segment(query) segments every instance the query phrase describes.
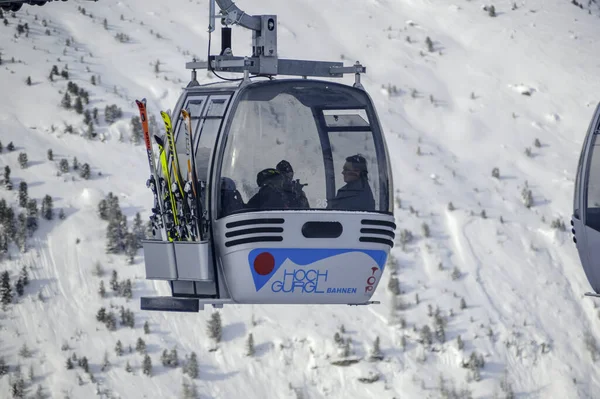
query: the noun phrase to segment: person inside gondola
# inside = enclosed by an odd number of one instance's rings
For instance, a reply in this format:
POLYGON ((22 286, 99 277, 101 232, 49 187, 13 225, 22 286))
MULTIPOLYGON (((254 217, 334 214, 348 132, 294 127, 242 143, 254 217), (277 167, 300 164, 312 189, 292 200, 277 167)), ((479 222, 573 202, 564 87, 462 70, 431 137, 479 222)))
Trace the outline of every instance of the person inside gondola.
POLYGON ((283 175, 283 192, 286 197, 286 201, 290 208, 295 209, 309 209, 310 207, 307 197, 302 188, 307 184, 300 184, 299 179, 293 180, 294 174, 293 168, 289 162, 285 160, 281 160, 276 166, 276 169, 283 175))
POLYGON ((231 178, 225 177, 221 177, 221 203, 222 215, 228 215, 238 210, 245 208, 245 204, 244 203, 241 195, 237 189, 235 182, 231 178))
POLYGON ((375 201, 368 180, 368 173, 366 160, 362 155, 358 154, 346 158, 342 172, 345 185, 338 190, 335 198, 329 201, 329 209, 360 211, 375 211, 375 201))
POLYGON ((290 208, 283 190, 283 183, 284 179, 282 175, 278 170, 272 168, 268 168, 261 171, 257 174, 257 184, 260 188, 258 192, 250 199, 246 205, 246 209, 258 209, 262 210, 275 209, 285 209, 290 208))

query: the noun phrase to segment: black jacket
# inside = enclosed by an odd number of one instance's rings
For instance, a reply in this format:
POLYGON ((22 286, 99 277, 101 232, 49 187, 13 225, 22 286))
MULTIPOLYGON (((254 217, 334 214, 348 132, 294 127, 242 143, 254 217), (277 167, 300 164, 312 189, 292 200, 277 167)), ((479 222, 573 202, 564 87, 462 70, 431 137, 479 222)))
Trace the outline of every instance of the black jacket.
POLYGON ((339 189, 335 198, 330 201, 329 208, 339 210, 364 211, 375 211, 375 202, 372 191, 366 179, 360 179, 349 183, 339 189))
POLYGON ((246 205, 246 209, 261 209, 265 210, 272 209, 286 209, 290 207, 287 203, 286 198, 282 190, 276 188, 270 185, 266 185, 261 187, 258 193, 253 196, 246 205))

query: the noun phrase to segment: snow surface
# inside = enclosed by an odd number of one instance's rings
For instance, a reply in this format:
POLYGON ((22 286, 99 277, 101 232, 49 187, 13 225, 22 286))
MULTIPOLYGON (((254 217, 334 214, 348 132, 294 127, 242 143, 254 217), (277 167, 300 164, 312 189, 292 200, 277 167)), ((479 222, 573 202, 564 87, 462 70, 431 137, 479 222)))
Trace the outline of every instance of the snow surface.
MULTIPOLYGON (((31 282, 22 298, 0 315, 0 354, 12 368, 20 363, 24 372, 33 364, 35 377, 27 392, 33 394, 38 384, 52 397, 180 398, 182 371, 160 365, 161 350, 177 347, 180 359, 195 350, 201 369, 195 382, 200 398, 405 398, 440 397, 439 375, 458 388, 468 387, 478 399, 502 394, 501 383, 506 377, 518 398, 595 398, 600 388, 600 376, 585 343, 585 333, 599 339, 600 324, 594 300, 582 296, 589 289, 569 233, 549 227, 557 217, 569 226, 575 169, 583 137, 600 93, 598 78, 600 21, 596 4, 580 9, 566 0, 532 0, 495 2, 497 18, 488 17, 483 1, 295 0, 239 0, 238 5, 249 14, 278 14, 281 58, 359 61, 368 67, 363 83, 372 96, 387 135, 400 207, 396 208, 397 229, 413 231, 413 242, 393 248, 406 310, 398 312, 395 324, 390 311, 389 268, 373 299, 383 303, 368 307, 324 306, 227 306, 221 310, 224 337, 216 352, 205 328, 213 309, 195 314, 169 314, 139 311, 139 296, 168 293, 165 283, 145 280, 141 252, 130 267, 124 257, 104 254, 106 223, 96 216, 96 205, 109 191, 115 194, 130 221, 138 210, 146 219, 153 201, 144 183, 148 175, 144 147, 128 143, 130 118, 137 115, 134 98, 147 97, 150 112, 160 121, 158 110, 172 108, 189 76, 183 65, 193 57, 206 59, 208 2, 141 0, 93 2, 73 1, 24 8, 0 27, 0 88, 0 139, 5 147, 12 140, 17 150, 0 154, 0 168, 10 164, 14 186, 25 179, 32 199, 51 194, 66 220, 42 221, 25 255, 11 247, 11 259, 0 262, 0 271, 9 270, 14 281, 22 265, 31 266, 31 282), (65 123, 83 130, 82 116, 59 107, 67 80, 47 78, 54 63, 62 70, 67 63, 71 80, 90 92, 90 105, 100 109, 102 142, 63 132, 65 123), (99 307, 122 306, 136 311, 136 327, 110 332, 94 318, 99 307), (448 320, 445 343, 435 342, 432 350, 424 350, 415 331, 434 323, 427 313, 427 306, 439 307, 448 320), (134 299, 128 301, 111 293, 103 300, 96 294, 101 279, 107 284, 113 268, 121 279, 134 278, 134 299), (117 340, 134 347, 138 336, 145 340, 155 368, 151 378, 141 373, 142 356, 134 352, 117 358, 113 349, 117 340), (343 368, 330 363, 339 356, 332 337, 342 324, 360 362, 343 368), (76 157, 92 166, 92 179, 85 181, 72 172, 57 177, 59 159, 76 157), (460 365, 475 350, 485 358, 481 381, 466 383, 467 370, 460 365), (65 360, 74 352, 89 359, 95 385, 81 369, 66 371, 65 360), (124 110, 123 119, 109 127, 103 121, 103 108, 114 103, 124 110), (377 335, 385 360, 370 363, 366 359, 377 335), (523 205, 520 193, 527 183, 535 202, 530 210, 523 205), (246 357, 244 348, 247 334, 254 334, 256 356, 246 357), (29 154, 29 167, 19 170, 17 159, 20 150, 29 154), (29 23, 29 37, 15 35, 18 21, 29 23), (17 354, 24 343, 34 352, 27 360, 17 354), (369 385, 357 379, 379 373, 380 380, 369 385), (106 274, 100 278, 93 274, 95 262, 101 262, 106 274), (129 35, 130 43, 120 43, 113 37, 120 32, 129 35), (100 372, 105 350, 112 366, 100 372), (423 236, 421 223, 429 224, 431 237, 423 236), (466 344, 462 352, 456 348, 458 334, 466 344), (430 36, 435 52, 429 52, 424 41, 430 36), (142 333, 143 321, 149 321, 151 334, 142 333), (101 83, 93 87, 90 75, 101 76, 101 83), (493 167, 499 167, 500 179, 490 176, 493 167), (47 161, 48 148, 53 148, 55 161, 47 161), (455 267, 461 271, 460 279, 450 278, 455 267), (124 370, 127 360, 134 367, 131 375, 124 370), (161 60, 159 74, 154 71, 155 60, 161 60), (399 317, 405 318, 407 328, 400 328, 399 317), (458 307, 464 297, 468 308, 458 307), (537 137, 543 146, 532 145, 537 137)), ((249 54, 250 32, 234 27, 233 51, 235 55, 249 54)), ((0 397, 9 397, 10 376, 0 377, 0 397)), ((0 196, 17 206, 16 193, 1 189, 0 196)), ((213 54, 220 46, 218 35, 212 36, 213 54)), ((203 82, 215 80, 199 72, 203 82)))

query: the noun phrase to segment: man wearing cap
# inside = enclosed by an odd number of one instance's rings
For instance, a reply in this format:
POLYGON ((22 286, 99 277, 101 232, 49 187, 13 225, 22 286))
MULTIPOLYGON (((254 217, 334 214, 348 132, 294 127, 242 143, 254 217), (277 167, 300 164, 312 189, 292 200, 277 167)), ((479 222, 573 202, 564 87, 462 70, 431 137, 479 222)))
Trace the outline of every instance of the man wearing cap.
POLYGON ((372 191, 368 182, 368 172, 365 158, 362 155, 358 154, 346 158, 342 172, 344 180, 346 184, 338 190, 336 197, 329 202, 328 207, 330 209, 358 211, 375 211, 375 203, 372 191))
POLYGON ((290 162, 283 160, 276 165, 276 169, 283 175, 283 191, 290 208, 295 209, 311 209, 306 195, 303 190, 304 185, 299 183, 299 180, 293 180, 294 172, 290 162))
POLYGON ((272 168, 268 168, 261 171, 257 174, 257 184, 260 188, 257 194, 256 194, 250 199, 246 205, 246 209, 258 209, 262 210, 277 209, 289 209, 283 189, 283 177, 278 170, 272 168))

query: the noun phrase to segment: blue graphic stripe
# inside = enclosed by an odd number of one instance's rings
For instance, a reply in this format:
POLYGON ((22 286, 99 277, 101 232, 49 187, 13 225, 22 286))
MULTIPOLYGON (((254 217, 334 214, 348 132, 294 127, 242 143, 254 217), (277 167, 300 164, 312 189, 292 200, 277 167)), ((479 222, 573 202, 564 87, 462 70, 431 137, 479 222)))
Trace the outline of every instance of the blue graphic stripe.
POLYGON ((257 292, 265 285, 278 270, 287 259, 300 266, 306 266, 325 259, 342 254, 352 252, 364 253, 372 258, 381 270, 383 272, 387 255, 385 251, 379 250, 349 249, 309 248, 257 248, 249 252, 248 259, 250 268, 257 292), (274 265, 273 269, 269 274, 263 275, 258 274, 254 268, 254 262, 257 256, 266 252, 270 254, 274 257, 274 265))

